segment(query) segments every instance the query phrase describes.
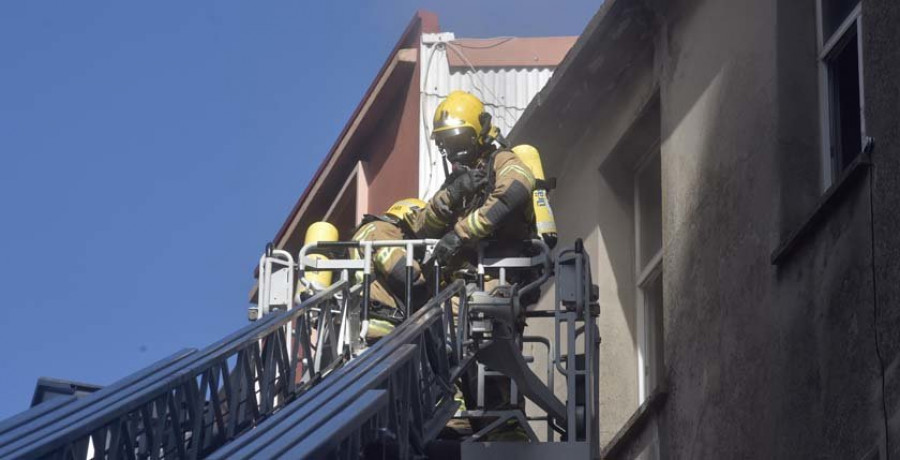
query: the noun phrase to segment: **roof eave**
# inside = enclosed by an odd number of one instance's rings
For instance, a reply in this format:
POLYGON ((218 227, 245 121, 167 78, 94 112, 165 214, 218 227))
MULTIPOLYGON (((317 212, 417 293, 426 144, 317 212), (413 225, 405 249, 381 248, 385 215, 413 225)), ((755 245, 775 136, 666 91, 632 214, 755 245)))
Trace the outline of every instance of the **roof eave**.
POLYGON ((329 169, 329 165, 333 164, 336 156, 341 152, 341 147, 347 143, 347 139, 354 125, 358 124, 364 110, 383 85, 388 73, 394 68, 397 62, 401 60, 399 55, 402 49, 420 41, 421 33, 435 33, 439 31, 437 16, 433 13, 419 9, 415 14, 363 97, 344 127, 331 149, 308 184, 303 193, 292 209, 288 217, 276 234, 274 240, 276 247, 282 248, 287 239, 294 230, 301 217, 304 206, 312 194, 312 191, 318 187, 329 169))
MULTIPOLYGON (((566 136, 545 136, 546 130, 560 131, 563 120, 559 115, 588 103, 579 89, 584 85, 586 73, 596 79, 611 78, 632 58, 630 53, 622 52, 623 44, 633 44, 635 35, 646 35, 647 22, 652 20, 652 12, 644 3, 621 0, 606 0, 578 38, 545 86, 529 104, 507 138, 513 143, 533 142, 536 137, 566 139, 566 136), (595 54, 600 54, 599 64, 595 54)), ((579 122, 586 120, 579 117, 569 117, 579 122)), ((543 145, 555 149, 563 147, 543 145)), ((590 79, 592 85, 598 83, 590 79)))

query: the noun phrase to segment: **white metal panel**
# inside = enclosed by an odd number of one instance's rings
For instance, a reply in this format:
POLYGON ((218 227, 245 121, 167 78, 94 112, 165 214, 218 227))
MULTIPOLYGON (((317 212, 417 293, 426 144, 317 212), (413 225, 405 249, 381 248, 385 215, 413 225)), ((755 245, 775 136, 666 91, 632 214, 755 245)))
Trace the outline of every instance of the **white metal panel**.
POLYGON ((452 33, 439 34, 424 34, 421 54, 423 67, 420 78, 421 104, 419 177, 419 194, 422 199, 428 199, 438 190, 444 179, 444 173, 440 154, 430 138, 432 116, 439 102, 453 90, 464 90, 472 93, 483 101, 494 122, 504 134, 508 133, 522 114, 527 106, 552 76, 554 67, 511 68, 503 67, 479 68, 449 68, 447 53, 455 53, 465 61, 465 50, 447 43, 455 38, 452 33))

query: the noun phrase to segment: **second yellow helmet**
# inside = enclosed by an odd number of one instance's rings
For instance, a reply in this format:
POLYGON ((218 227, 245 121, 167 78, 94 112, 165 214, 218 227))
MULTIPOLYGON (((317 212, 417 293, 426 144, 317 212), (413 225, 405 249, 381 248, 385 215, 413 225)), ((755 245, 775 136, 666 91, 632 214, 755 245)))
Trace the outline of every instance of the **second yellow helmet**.
POLYGON ((422 200, 415 198, 408 198, 396 202, 387 210, 385 214, 394 218, 400 221, 406 222, 408 225, 412 225, 415 212, 425 209, 427 204, 422 200))

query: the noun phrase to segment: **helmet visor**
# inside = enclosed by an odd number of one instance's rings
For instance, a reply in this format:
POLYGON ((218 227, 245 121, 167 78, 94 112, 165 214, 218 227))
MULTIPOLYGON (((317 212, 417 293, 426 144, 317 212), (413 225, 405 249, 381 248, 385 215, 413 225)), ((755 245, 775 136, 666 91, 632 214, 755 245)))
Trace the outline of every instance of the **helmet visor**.
POLYGON ((471 157, 475 150, 477 145, 476 135, 474 131, 471 127, 459 127, 436 132, 432 135, 437 146, 448 158, 452 162, 464 161, 471 157))

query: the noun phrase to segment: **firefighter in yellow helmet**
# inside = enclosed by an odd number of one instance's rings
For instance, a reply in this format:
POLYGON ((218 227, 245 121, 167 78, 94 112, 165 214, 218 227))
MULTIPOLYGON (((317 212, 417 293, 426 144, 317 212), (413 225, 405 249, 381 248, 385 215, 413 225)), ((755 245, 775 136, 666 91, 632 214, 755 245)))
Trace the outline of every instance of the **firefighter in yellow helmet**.
MULTIPOLYGON (((369 325, 366 339, 371 342, 384 336, 405 319, 403 315, 406 289, 406 250, 401 247, 381 247, 373 250, 372 263, 374 278, 370 290, 369 325)), ((353 237, 354 241, 400 240, 416 238, 413 228, 418 214, 425 208, 426 203, 419 199, 412 198, 397 201, 382 215, 365 215, 353 237)), ((417 262, 413 261, 412 304, 409 311, 414 311, 427 300, 427 285, 417 262)), ((352 258, 361 258, 360 250, 353 249, 350 254, 352 258)))
POLYGON ((446 264, 465 246, 471 247, 479 240, 490 237, 502 242, 519 242, 534 237, 534 215, 531 200, 536 181, 529 167, 512 151, 507 148, 497 128, 491 124, 491 117, 484 109, 484 104, 472 94, 461 91, 453 91, 438 106, 434 115, 432 137, 441 152, 453 166, 453 171, 444 186, 429 202, 417 223, 419 235, 441 239, 434 249, 434 256, 442 265, 446 264))
MULTIPOLYGON (((417 231, 421 236, 441 239, 434 249, 433 256, 448 272, 475 265, 477 254, 474 249, 476 242, 489 238, 493 240, 492 249, 519 255, 524 248, 523 241, 536 237, 532 195, 536 182, 533 172, 514 151, 510 150, 478 98, 468 92, 454 91, 437 108, 434 115, 432 137, 442 154, 453 165, 453 171, 444 185, 429 202, 417 222, 417 231)), ((493 409, 522 405, 524 401, 510 401, 508 377, 497 377, 485 383, 486 408, 493 409)), ((514 421, 488 435, 491 440, 520 440, 527 439, 522 428, 514 421)), ((469 403, 474 403, 475 373, 468 373, 461 387, 469 403)), ((485 421, 474 422, 480 427, 485 421)))

